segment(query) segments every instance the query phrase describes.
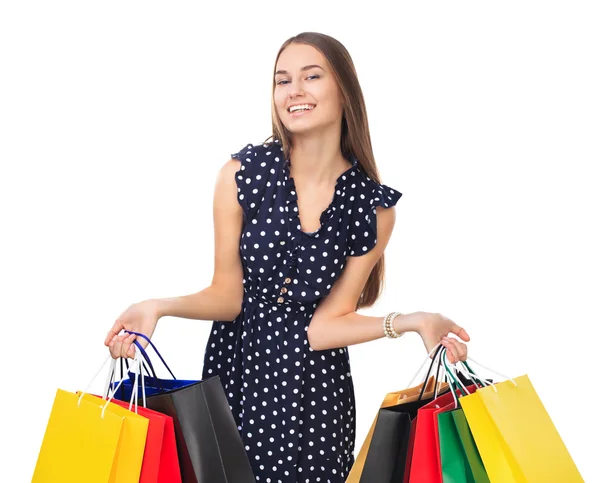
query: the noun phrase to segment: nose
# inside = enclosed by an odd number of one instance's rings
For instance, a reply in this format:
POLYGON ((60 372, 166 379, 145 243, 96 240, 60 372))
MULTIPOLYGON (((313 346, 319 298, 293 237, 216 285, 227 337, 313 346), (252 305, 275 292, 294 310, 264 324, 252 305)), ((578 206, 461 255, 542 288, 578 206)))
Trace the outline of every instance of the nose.
POLYGON ((303 90, 298 83, 293 83, 289 84, 289 89, 288 94, 289 98, 293 98, 301 96, 304 94, 303 90))

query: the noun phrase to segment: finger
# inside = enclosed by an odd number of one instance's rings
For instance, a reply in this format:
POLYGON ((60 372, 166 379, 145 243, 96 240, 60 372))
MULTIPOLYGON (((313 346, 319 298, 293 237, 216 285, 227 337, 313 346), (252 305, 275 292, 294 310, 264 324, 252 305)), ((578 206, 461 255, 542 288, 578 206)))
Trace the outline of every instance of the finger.
POLYGON ((116 320, 113 326, 109 331, 106 337, 105 341, 105 345, 109 346, 108 345, 113 338, 113 337, 118 335, 124 327, 123 323, 119 320, 116 320))
POLYGON ((130 334, 130 335, 126 340, 126 344, 130 345, 126 351, 126 357, 133 359, 135 355, 136 346, 135 348, 134 342, 136 339, 136 335, 134 334, 130 334))
POLYGON ((467 360, 467 345, 454 338, 450 338, 450 341, 455 349, 455 356, 456 354, 458 360, 463 361, 467 360))
POLYGON ((467 351, 468 353, 467 345, 463 343, 457 341, 457 345, 459 353, 459 360, 464 361, 468 360, 467 359, 467 351))
POLYGON ((109 348, 111 355, 113 359, 117 359, 119 356, 118 347, 117 349, 116 345, 118 338, 117 336, 114 336, 109 343, 109 348))
POLYGON ((121 345, 119 355, 120 353, 120 357, 126 358, 127 356, 127 352, 129 349, 131 345, 131 335, 129 334, 124 334, 118 337, 121 341, 121 345))
POLYGON ((117 357, 124 357, 123 352, 123 345, 124 341, 127 337, 127 335, 123 334, 116 336, 116 338, 114 342, 114 350, 117 357))
POLYGON ((461 339, 462 340, 466 342, 470 341, 470 337, 466 330, 456 324, 454 324, 451 329, 451 332, 461 339))
POLYGON ((458 360, 458 355, 457 350, 452 341, 448 338, 443 338, 442 341, 442 345, 447 349, 447 353, 448 361, 452 364, 456 363, 458 360))
POLYGON ((124 340, 122 349, 123 353, 123 357, 133 358, 135 354, 135 348, 133 344, 136 338, 137 337, 133 334, 128 334, 125 338, 124 340))

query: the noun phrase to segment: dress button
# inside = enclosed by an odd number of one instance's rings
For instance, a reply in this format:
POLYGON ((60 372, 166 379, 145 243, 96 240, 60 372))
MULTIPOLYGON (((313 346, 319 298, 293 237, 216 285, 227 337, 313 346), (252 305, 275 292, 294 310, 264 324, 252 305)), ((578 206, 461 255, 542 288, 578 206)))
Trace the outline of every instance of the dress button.
POLYGON ((285 293, 287 292, 287 288, 283 287, 281 289, 281 293, 285 293))
POLYGON ((291 282, 291 278, 285 278, 284 282, 286 283, 286 284, 291 282))
POLYGON ((277 300, 278 303, 282 303, 284 300, 284 298, 283 297, 279 297, 277 300))

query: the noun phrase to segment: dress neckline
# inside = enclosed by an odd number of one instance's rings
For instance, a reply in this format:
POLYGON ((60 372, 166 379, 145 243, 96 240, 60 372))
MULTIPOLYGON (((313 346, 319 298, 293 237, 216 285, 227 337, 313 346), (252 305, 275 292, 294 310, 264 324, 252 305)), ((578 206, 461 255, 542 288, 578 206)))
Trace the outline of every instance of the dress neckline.
POLYGON ((345 192, 348 180, 355 176, 359 168, 358 160, 352 155, 349 160, 352 164, 349 168, 339 175, 336 181, 331 200, 329 204, 321 213, 319 219, 319 226, 315 231, 307 232, 302 230, 299 214, 298 200, 298 196, 294 178, 291 176, 290 169, 291 163, 288 157, 284 159, 284 180, 289 189, 287 191, 287 202, 286 211, 288 211, 288 216, 291 223, 291 228, 302 235, 310 238, 314 237, 318 237, 323 228, 324 224, 335 214, 338 209, 337 202, 339 198, 345 196, 345 192))

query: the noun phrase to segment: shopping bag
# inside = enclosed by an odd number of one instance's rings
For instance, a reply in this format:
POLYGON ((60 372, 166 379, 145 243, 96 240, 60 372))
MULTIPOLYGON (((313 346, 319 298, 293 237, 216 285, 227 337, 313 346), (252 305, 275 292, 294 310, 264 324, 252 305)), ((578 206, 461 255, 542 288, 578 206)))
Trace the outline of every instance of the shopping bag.
MULTIPOLYGON (((438 468, 440 468, 439 481, 446 483, 490 483, 481 464, 476 468, 479 472, 472 470, 467 454, 467 448, 462 441, 455 421, 464 420, 463 410, 460 406, 461 400, 460 393, 466 396, 469 392, 465 386, 459 382, 460 378, 449 369, 445 352, 442 356, 452 390, 456 397, 453 403, 434 411, 434 430, 438 444, 438 468)), ((452 366, 456 368, 464 365, 468 369, 468 364, 460 362, 452 366)), ((480 385, 485 384, 476 377, 473 381, 480 385)))
POLYGON ((75 393, 58 389, 54 400, 32 479, 32 483, 82 483, 106 483, 110 481, 111 473, 123 425, 123 418, 109 411, 102 416, 102 407, 94 402, 83 400, 75 393))
MULTIPOLYGON (((462 447, 467 475, 471 475, 473 481, 477 483, 489 483, 490 481, 484 466, 480 455, 465 417, 463 409, 461 408, 450 412, 456 432, 462 447)), ((442 459, 442 470, 444 463, 442 459)))
MULTIPOLYGON (((410 468, 409 483, 442 483, 441 474, 438 439, 435 426, 436 416, 442 410, 448 410, 454 407, 453 400, 459 396, 451 394, 457 391, 456 387, 425 405, 419 409, 415 422, 415 433, 410 468)), ((468 392, 474 392, 477 386, 474 383, 466 387, 468 392)))
MULTIPOLYGON (((438 443, 438 460, 441 471, 440 477, 444 483, 489 483, 489 479, 485 470, 478 451, 475 445, 462 409, 460 395, 456 393, 459 398, 453 404, 435 411, 434 427, 438 443)), ((458 368, 464 366, 469 376, 464 376, 461 370, 458 374, 450 373, 449 383, 457 390, 459 380, 464 388, 466 382, 476 382, 481 386, 493 383, 491 379, 481 380, 477 375, 470 373, 471 369, 465 361, 451 366, 458 368)), ((445 369, 449 371, 447 358, 443 355, 445 369)))
POLYGON ((73 393, 58 389, 56 395, 38 457, 31 483, 79 483, 83 481, 91 483, 137 483, 139 479, 141 461, 147 433, 148 422, 145 418, 103 399, 86 393, 87 389, 80 393, 73 393))
POLYGON ((143 416, 118 405, 113 402, 91 394, 83 393, 83 400, 97 405, 98 408, 106 407, 106 412, 110 412, 123 419, 123 425, 121 435, 109 481, 117 483, 138 483, 140 475, 149 423, 148 419, 143 416))
MULTIPOLYGON (((374 430, 378 419, 378 415, 376 415, 358 454, 346 481, 346 483, 358 483, 363 470, 368 450, 371 443, 374 430)), ((412 402, 417 399, 423 384, 418 385, 401 391, 397 391, 386 394, 380 408, 385 408, 408 402, 412 402)), ((434 381, 433 375, 427 382, 425 396, 431 397, 434 381)))
MULTIPOLYGON (((146 351, 141 351, 142 361, 140 361, 146 373, 144 377, 144 391, 147 396, 187 386, 199 382, 195 380, 178 380, 160 354, 158 354, 161 361, 171 376, 170 380, 157 377, 154 367, 146 351)), ((135 377, 135 372, 130 370, 127 359, 120 359, 121 369, 121 380, 116 380, 115 367, 113 367, 111 386, 111 390, 118 388, 115 398, 122 401, 131 401, 135 377), (124 376, 123 363, 127 368, 127 376, 124 376)), ((142 387, 138 383, 138 399, 142 398, 142 387)), ((142 347, 136 340, 136 346, 141 349, 142 347)))
MULTIPOLYGON (((207 379, 193 382, 188 381, 182 382, 181 387, 165 390, 160 380, 156 387, 158 391, 154 394, 146 396, 146 407, 167 415, 173 419, 182 479, 185 483, 255 483, 255 479, 240 435, 219 377, 215 376, 207 379)), ((134 333, 139 337, 145 338, 163 363, 166 364, 154 345, 144 334, 134 333)), ((148 362, 148 354, 136 340, 137 349, 148 362)))
POLYGON ((440 453, 441 480, 445 483, 476 483, 471 474, 465 461, 465 456, 462 450, 462 446, 452 416, 452 411, 445 411, 437 412, 438 428, 438 437, 440 453))
MULTIPOLYGON (((166 415, 150 409, 139 406, 137 409, 137 413, 147 418, 149 422, 146 443, 144 450, 139 481, 141 483, 181 483, 181 475, 180 471, 175 437, 174 426, 172 417, 166 415)), ((124 408, 129 408, 130 404, 119 400, 113 399, 113 403, 119 405, 124 408)))
POLYGON ((431 362, 425 380, 428 384, 422 384, 416 388, 412 388, 403 393, 391 393, 387 395, 379 411, 373 427, 361 449, 364 459, 355 463, 346 482, 375 483, 385 483, 402 480, 409 450, 410 433, 413 420, 419 408, 431 400, 436 390, 446 390, 447 385, 438 383, 437 377, 429 379, 429 376, 437 360, 440 345, 431 362), (428 391, 433 385, 434 393, 428 391))
MULTIPOLYGON (((477 378, 463 376, 462 372, 456 373, 450 370, 445 348, 440 355, 451 388, 449 394, 454 401, 444 406, 443 402, 444 398, 438 398, 432 413, 434 438, 437 443, 435 450, 435 456, 437 460, 434 465, 428 464, 428 469, 431 470, 433 466, 437 466, 438 472, 437 477, 430 472, 424 471, 419 467, 409 474, 420 481, 438 481, 446 483, 482 483, 489 482, 485 471, 474 472, 471 468, 466 454, 466 450, 458 433, 455 422, 455 416, 463 414, 460 405, 460 396, 469 394, 466 384, 475 383, 481 385, 485 384, 477 378)), ((424 426, 412 425, 422 431, 424 426)), ((457 368, 463 362, 450 366, 457 368)), ((419 465, 428 463, 420 460, 419 465)), ((480 461, 480 468, 483 468, 480 461)), ((487 383, 491 383, 490 379, 487 383)))
POLYGON ((173 419, 169 416, 139 405, 138 386, 142 392, 142 404, 146 403, 146 378, 142 366, 148 367, 143 360, 143 355, 140 350, 136 352, 137 360, 136 371, 130 371, 129 365, 126 359, 119 358, 120 365, 121 386, 115 386, 116 370, 116 360, 112 361, 110 376, 104 392, 105 398, 109 396, 112 387, 112 397, 116 394, 123 395, 122 387, 126 382, 129 387, 127 392, 130 396, 130 403, 113 398, 112 402, 126 408, 131 409, 135 400, 135 411, 149 420, 148 434, 141 468, 140 483, 181 483, 181 474, 176 443, 173 419), (131 381, 125 379, 123 364, 127 366, 128 375, 133 376, 131 381))
POLYGON ((478 390, 473 394, 461 398, 461 405, 491 482, 513 483, 584 482, 565 445, 527 375, 514 378, 478 390))

